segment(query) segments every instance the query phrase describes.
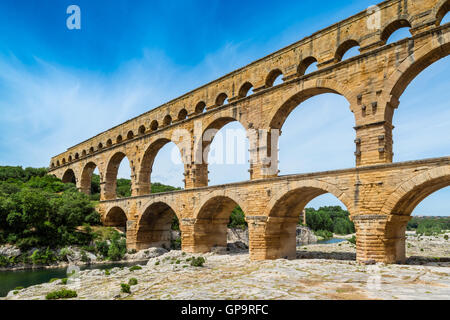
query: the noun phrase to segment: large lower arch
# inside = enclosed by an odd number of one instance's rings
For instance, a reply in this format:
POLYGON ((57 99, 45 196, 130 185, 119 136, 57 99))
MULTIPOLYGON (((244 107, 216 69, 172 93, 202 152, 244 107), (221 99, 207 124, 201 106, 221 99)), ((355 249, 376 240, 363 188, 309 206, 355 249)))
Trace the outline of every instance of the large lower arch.
POLYGON ((104 226, 113 227, 120 229, 122 232, 126 232, 127 220, 127 216, 125 212, 122 208, 118 207, 112 207, 107 213, 104 218, 103 223, 104 226))
POLYGON ((386 201, 381 211, 386 220, 383 226, 382 233, 383 242, 381 245, 381 254, 383 259, 388 263, 404 263, 406 259, 406 255, 405 242, 406 238, 405 234, 407 225, 415 208, 426 198, 432 194, 440 190, 450 186, 450 165, 430 170, 417 175, 399 186, 386 201))
POLYGON ((156 202, 149 205, 140 218, 138 222, 138 225, 136 233, 136 249, 141 250, 153 247, 162 247, 168 249, 171 247, 172 235, 172 223, 175 217, 177 217, 175 211, 167 204, 163 202, 156 202))
POLYGON ((67 169, 64 173, 62 179, 61 179, 63 183, 71 183, 76 184, 77 179, 76 178, 75 172, 71 169, 67 169))
POLYGON ((293 259, 296 257, 296 228, 299 222, 299 218, 308 203, 319 196, 330 193, 340 200, 347 208, 351 212, 351 202, 344 193, 332 185, 327 183, 316 181, 302 182, 293 184, 289 186, 289 191, 280 191, 274 195, 268 205, 266 214, 267 220, 263 236, 266 240, 263 255, 263 259, 276 259, 280 258, 293 259))
POLYGON ((204 202, 195 216, 194 222, 190 226, 184 227, 182 239, 183 251, 202 253, 209 252, 215 247, 227 247, 227 228, 230 218, 231 213, 238 205, 238 203, 230 197, 222 195, 216 195, 204 202))
POLYGON ((80 183, 80 191, 88 195, 92 194, 91 193, 91 186, 92 176, 97 166, 94 162, 90 162, 84 166, 81 176, 80 183))

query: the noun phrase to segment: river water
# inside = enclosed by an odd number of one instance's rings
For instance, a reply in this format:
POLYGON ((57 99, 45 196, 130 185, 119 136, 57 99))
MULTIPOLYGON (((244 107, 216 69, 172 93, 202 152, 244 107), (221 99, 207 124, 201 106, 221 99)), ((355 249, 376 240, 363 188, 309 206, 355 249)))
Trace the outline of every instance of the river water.
MULTIPOLYGON (((67 268, 53 268, 51 269, 39 269, 31 270, 9 271, 4 271, 0 272, 0 297, 7 296, 8 292, 18 287, 27 287, 48 282, 53 278, 67 278, 67 268)), ((121 263, 114 263, 98 265, 81 266, 79 270, 94 269, 98 269, 102 270, 107 269, 111 269, 115 267, 129 267, 135 265, 142 265, 147 262, 123 262, 121 263)))

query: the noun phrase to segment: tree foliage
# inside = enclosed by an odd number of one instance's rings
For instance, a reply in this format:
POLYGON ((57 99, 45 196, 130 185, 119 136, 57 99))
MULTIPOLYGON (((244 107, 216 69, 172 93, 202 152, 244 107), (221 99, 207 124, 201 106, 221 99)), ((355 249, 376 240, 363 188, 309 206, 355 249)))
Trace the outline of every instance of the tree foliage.
POLYGON ((55 177, 46 174, 46 169, 11 167, 0 167, 0 241, 15 244, 24 249, 35 247, 53 247, 74 244, 84 244, 90 241, 92 237, 91 233, 80 230, 79 226, 99 224, 101 219, 92 204, 89 197, 79 192, 73 184, 65 184, 55 177))
POLYGON ((322 207, 317 210, 313 208, 306 208, 306 223, 308 227, 314 231, 326 231, 342 235, 351 234, 355 232, 354 224, 350 220, 348 211, 344 210, 339 206, 329 206, 325 207, 322 207))

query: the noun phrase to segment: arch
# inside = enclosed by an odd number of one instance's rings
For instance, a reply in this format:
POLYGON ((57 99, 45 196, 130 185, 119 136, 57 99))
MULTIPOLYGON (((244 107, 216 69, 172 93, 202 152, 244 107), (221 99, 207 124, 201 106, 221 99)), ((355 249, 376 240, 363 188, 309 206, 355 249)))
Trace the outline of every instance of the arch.
POLYGON ((75 159, 78 160, 79 158, 79 153, 75 153, 75 159))
POLYGON ((69 155, 68 160, 70 162, 72 162, 73 159, 71 155, 69 155))
POLYGON ((103 148, 103 144, 101 143, 99 143, 98 146, 98 150, 101 150, 103 148))
POLYGON ((217 97, 215 101, 215 106, 218 107, 224 105, 225 101, 228 99, 228 95, 225 93, 220 93, 217 97))
POLYGON ((450 165, 444 166, 446 167, 435 168, 417 175, 400 185, 396 189, 385 202, 380 213, 391 215, 404 215, 408 216, 411 215, 415 208, 427 197, 433 193, 450 185, 450 165))
POLYGON ((127 222, 128 218, 125 212, 121 207, 115 206, 109 210, 105 216, 103 223, 104 226, 111 227, 115 227, 119 229, 123 232, 126 232, 127 222))
POLYGON ((91 154, 93 154, 95 152, 94 147, 90 147, 89 152, 91 154))
POLYGON ((206 107, 206 103, 202 101, 198 102, 195 108, 195 114, 201 114, 205 111, 206 107))
POLYGON ((266 88, 272 87, 274 85, 275 81, 278 77, 283 75, 282 71, 279 69, 275 69, 270 72, 269 73, 266 78, 265 83, 266 88))
MULTIPOLYGON (((120 165, 123 159, 128 156, 124 153, 119 151, 114 154, 109 160, 107 165, 106 172, 104 178, 104 200, 109 200, 117 198, 116 191, 116 187, 118 171, 120 165)), ((131 167, 131 162, 130 165, 131 167)))
POLYGON ((76 184, 76 177, 75 172, 71 169, 67 169, 64 173, 62 179, 61 179, 63 183, 71 183, 76 184))
MULTIPOLYGON (((450 53, 450 37, 440 37, 441 41, 435 42, 433 40, 433 47, 427 46, 421 47, 418 51, 413 54, 414 58, 410 59, 405 59, 404 61, 390 77, 388 83, 391 87, 391 89, 387 91, 387 95, 385 95, 385 101, 391 102, 393 100, 394 105, 397 104, 399 99, 408 86, 422 71, 435 62, 449 55, 450 53)), ((390 117, 389 121, 392 120, 393 112, 386 112, 386 117, 390 117)))
POLYGON ((129 132, 128 130, 127 136, 127 140, 130 140, 134 138, 134 134, 132 130, 130 130, 129 132))
POLYGON ((296 257, 296 228, 299 222, 299 218, 305 207, 310 201, 324 194, 331 193, 342 202, 346 206, 348 210, 351 203, 344 193, 335 186, 321 181, 305 181, 289 184, 289 187, 279 191, 272 197, 267 208, 267 222, 264 234, 264 238, 272 240, 268 243, 266 255, 268 259, 273 259, 282 258, 291 259, 296 257))
POLYGON ((163 126, 168 126, 172 124, 172 117, 170 115, 166 115, 163 120, 163 126))
POLYGON ((168 249, 171 247, 171 241, 175 240, 172 234, 172 228, 171 230, 172 223, 177 216, 171 206, 163 202, 156 202, 149 205, 140 217, 138 222, 138 226, 136 234, 136 249, 141 250, 153 247, 162 247, 168 249))
POLYGON ((123 139, 122 135, 118 135, 116 139, 117 144, 118 143, 120 143, 124 140, 123 139))
POLYGON ((151 123, 150 127, 151 131, 155 131, 158 130, 159 125, 157 120, 153 120, 151 123))
POLYGON ((51 164, 51 168, 55 168, 55 163, 53 161, 51 164))
POLYGON ((351 49, 355 47, 359 47, 360 46, 358 42, 355 40, 354 40, 351 39, 344 42, 340 45, 336 51, 335 56, 335 62, 339 62, 342 61, 343 58, 346 53, 351 49))
POLYGON ((138 130, 138 134, 140 135, 144 135, 146 130, 145 126, 143 125, 141 125, 138 130))
POLYGON ((207 156, 209 153, 209 147, 214 139, 218 131, 228 124, 237 121, 245 128, 245 126, 235 118, 228 116, 219 116, 207 125, 205 129, 202 134, 202 139, 198 142, 202 144, 202 147, 203 157, 207 159, 203 159, 204 163, 208 162, 207 156))
POLYGON ((83 150, 82 152, 82 156, 85 157, 87 156, 87 154, 86 150, 83 150))
POLYGON ((208 252, 215 247, 227 247, 227 237, 228 225, 232 211, 239 205, 235 200, 228 196, 215 194, 211 196, 204 202, 203 202, 195 216, 194 230, 191 236, 193 237, 192 241, 196 252, 208 252))
POLYGON ((186 109, 184 108, 179 111, 177 120, 179 121, 183 121, 183 120, 187 119, 188 113, 186 109))
POLYGON ((241 87, 238 94, 238 98, 243 98, 247 96, 250 91, 253 87, 253 85, 249 82, 245 82, 241 87))
POLYGON ((383 44, 386 44, 390 37, 398 30, 404 28, 412 28, 412 27, 409 21, 405 19, 400 19, 392 22, 385 27, 382 32, 380 38, 383 44))
POLYGON ((108 139, 106 143, 107 147, 113 146, 112 145, 113 143, 111 139, 108 139))
POLYGON ((323 81, 318 81, 306 88, 295 94, 285 101, 280 107, 276 109, 274 114, 270 123, 270 128, 275 129, 281 129, 287 118, 292 111, 303 102, 315 96, 326 93, 332 93, 340 95, 345 97, 351 105, 351 92, 345 88, 338 84, 332 81, 325 82, 323 81))
POLYGON ((450 10, 450 0, 441 0, 436 8, 438 8, 436 12, 436 26, 439 26, 446 15, 450 10))
POLYGON ((64 158, 63 157, 62 162, 63 165, 66 164, 66 159, 64 158))
MULTIPOLYGON (((145 195, 151 193, 151 175, 154 162, 155 159, 160 150, 166 145, 172 141, 168 138, 161 138, 152 142, 146 149, 141 161, 137 177, 137 181, 138 189, 137 191, 138 195, 145 195)), ((179 149, 181 155, 183 154, 178 145, 175 143, 179 149)))
POLYGON ((80 182, 80 191, 88 195, 92 194, 91 193, 91 185, 92 177, 93 173, 97 167, 97 165, 93 162, 88 162, 84 167, 82 171, 80 182))
POLYGON ((298 76, 302 76, 306 74, 307 69, 313 64, 318 62, 316 58, 311 56, 302 60, 297 69, 297 74, 298 76))
POLYGON ((59 160, 57 160, 57 161, 57 165, 59 168, 60 164, 59 160))

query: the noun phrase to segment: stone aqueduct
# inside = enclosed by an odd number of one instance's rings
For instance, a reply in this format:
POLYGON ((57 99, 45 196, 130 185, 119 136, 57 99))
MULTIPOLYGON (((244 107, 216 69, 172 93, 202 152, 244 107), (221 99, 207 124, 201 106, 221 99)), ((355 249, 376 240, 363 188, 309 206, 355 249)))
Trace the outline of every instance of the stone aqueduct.
MULTIPOLYGON (((74 180, 81 191, 89 194, 92 174, 97 167, 101 178, 101 201, 99 207, 104 224, 114 226, 126 226, 128 248, 143 249, 166 242, 173 213, 179 218, 182 235, 182 249, 187 252, 208 252, 213 246, 226 246, 226 227, 231 210, 238 204, 244 210, 249 227, 249 251, 252 259, 295 258, 295 228, 300 214, 307 203, 319 195, 331 193, 344 203, 357 229, 357 261, 372 260, 388 263, 405 261, 405 229, 414 208, 427 196, 440 189, 450 185, 450 157, 393 164, 393 117, 403 92, 414 78, 427 67, 450 53, 450 24, 440 24, 450 7, 450 0, 388 0, 369 10, 359 13, 148 112, 85 141, 52 158, 49 172, 66 181, 74 180), (307 99, 323 93, 338 93, 347 99, 355 120, 355 168, 343 170, 289 176, 267 175, 267 163, 257 157, 258 146, 250 150, 250 181, 230 185, 208 186, 208 164, 194 161, 195 148, 206 129, 219 129, 230 122, 239 121, 245 129, 265 130, 269 134, 282 127, 291 111, 307 99), (178 146, 184 163, 185 190, 159 194, 150 194, 150 178, 153 162, 159 150, 171 140, 178 146), (124 156, 129 159, 132 175, 132 197, 117 200, 115 190, 118 167, 124 156), (401 27, 410 27, 411 37, 391 44, 385 44, 391 34, 401 27), (174 141, 175 130, 187 130, 192 136, 189 141, 174 141), (355 46, 360 46, 360 54, 342 62, 345 51, 355 46), (312 62, 317 62, 318 70, 305 75, 305 71, 312 62), (283 74, 283 84, 274 85, 274 78, 283 74), (203 131, 195 131, 199 123, 203 131)), ((273 166, 277 148, 264 150, 271 155, 273 166)))

